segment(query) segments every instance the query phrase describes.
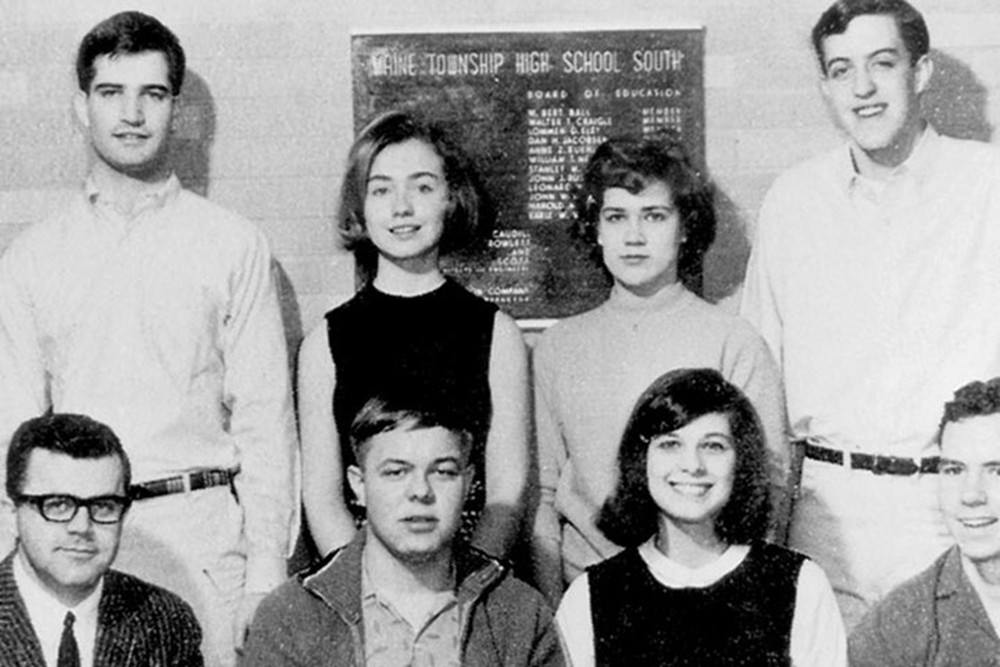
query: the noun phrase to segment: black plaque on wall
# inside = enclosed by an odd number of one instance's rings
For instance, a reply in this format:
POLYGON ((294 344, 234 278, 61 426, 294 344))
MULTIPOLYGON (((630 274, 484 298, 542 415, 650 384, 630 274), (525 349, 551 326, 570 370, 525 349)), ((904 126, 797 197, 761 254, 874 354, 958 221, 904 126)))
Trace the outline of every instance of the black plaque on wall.
POLYGON ((604 300, 609 285, 604 271, 568 233, 572 217, 570 192, 590 154, 606 137, 645 134, 666 126, 679 131, 698 168, 704 168, 703 29, 678 29, 550 32, 492 32, 396 34, 357 33, 351 38, 355 129, 360 129, 373 115, 393 108, 414 109, 438 122, 471 156, 497 209, 497 224, 487 248, 478 254, 445 263, 445 268, 476 293, 492 301, 518 319, 547 319, 576 314, 604 300))

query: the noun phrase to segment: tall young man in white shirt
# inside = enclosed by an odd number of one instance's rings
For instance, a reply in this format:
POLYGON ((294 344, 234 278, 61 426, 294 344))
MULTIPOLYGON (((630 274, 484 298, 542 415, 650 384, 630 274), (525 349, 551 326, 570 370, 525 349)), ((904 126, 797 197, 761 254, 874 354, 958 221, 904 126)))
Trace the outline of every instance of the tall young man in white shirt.
POLYGON ((933 68, 926 25, 920 13, 903 0, 839 0, 822 15, 813 31, 822 94, 848 139, 848 145, 794 167, 777 179, 763 203, 743 296, 742 314, 759 328, 781 366, 793 436, 806 442, 802 487, 791 529, 790 544, 813 557, 827 571, 849 626, 888 589, 927 565, 950 542, 936 503, 936 415, 953 388, 969 377, 1000 372, 1000 209, 1000 154, 989 145, 939 136, 920 114, 920 97, 929 84, 933 68))
MULTIPOLYGON (((289 386, 286 348, 267 242, 249 222, 182 188, 169 163, 169 139, 185 70, 185 55, 175 35, 154 18, 138 12, 121 12, 98 24, 82 40, 77 59, 78 90, 72 105, 91 147, 92 167, 81 194, 66 208, 17 237, 0 262, 0 394, 5 397, 2 417, 14 423, 50 409, 88 414, 113 427, 132 459, 137 483, 132 493, 136 501, 123 535, 118 567, 171 589, 192 604, 206 632, 206 662, 228 666, 235 662, 234 642, 238 643, 258 601, 285 578, 285 558, 298 502, 294 471, 297 448, 289 386)), ((0 422, 0 433, 14 427, 0 422)))

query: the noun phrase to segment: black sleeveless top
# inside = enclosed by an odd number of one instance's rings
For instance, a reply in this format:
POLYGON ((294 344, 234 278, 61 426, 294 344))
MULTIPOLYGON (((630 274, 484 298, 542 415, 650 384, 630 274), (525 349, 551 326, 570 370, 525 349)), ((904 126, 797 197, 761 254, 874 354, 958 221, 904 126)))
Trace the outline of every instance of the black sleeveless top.
MULTIPOLYGON (((332 408, 340 442, 344 469, 355 462, 348 437, 351 422, 362 406, 373 396, 405 393, 462 411, 463 420, 472 425, 474 436, 472 462, 476 467, 476 476, 465 506, 477 516, 484 502, 484 446, 492 414, 488 372, 496 306, 472 294, 451 279, 446 279, 440 288, 411 298, 382 293, 369 284, 346 303, 327 313, 328 341, 336 371, 336 382, 332 408)), ((357 518, 364 513, 351 496, 348 503, 357 518)))
POLYGON ((658 583, 635 548, 631 548, 588 569, 597 666, 662 666, 791 665, 790 642, 799 572, 805 556, 764 542, 752 546, 748 555, 738 567, 710 586, 703 588, 670 588, 658 583))

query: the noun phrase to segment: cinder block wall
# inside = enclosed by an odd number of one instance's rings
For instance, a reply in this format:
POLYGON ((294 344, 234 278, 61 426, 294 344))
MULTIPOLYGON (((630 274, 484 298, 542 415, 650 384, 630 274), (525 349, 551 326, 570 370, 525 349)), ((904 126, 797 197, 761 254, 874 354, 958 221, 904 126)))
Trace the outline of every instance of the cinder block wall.
MULTIPOLYGON (((651 27, 694 22, 706 26, 706 115, 708 164, 719 187, 720 239, 708 258, 706 282, 710 295, 731 305, 743 275, 749 246, 747 238, 763 194, 776 174, 791 164, 839 142, 818 94, 808 32, 828 0, 516 0, 494 1, 442 0, 161 0, 0 0, 0 251, 20 230, 64 200, 86 172, 85 150, 69 109, 75 85, 71 69, 78 40, 95 22, 118 10, 133 8, 155 14, 176 31, 189 54, 189 75, 178 130, 177 162, 183 178, 196 190, 256 221, 268 235, 282 271, 285 313, 292 344, 319 321, 323 312, 353 293, 353 263, 335 244, 332 221, 344 157, 352 136, 348 34, 353 29, 387 28, 408 30, 651 27)), ((1000 4, 992 0, 916 0, 930 23, 938 75, 927 101, 932 114, 947 131, 991 141, 999 112, 994 102, 1000 82, 1000 4)))

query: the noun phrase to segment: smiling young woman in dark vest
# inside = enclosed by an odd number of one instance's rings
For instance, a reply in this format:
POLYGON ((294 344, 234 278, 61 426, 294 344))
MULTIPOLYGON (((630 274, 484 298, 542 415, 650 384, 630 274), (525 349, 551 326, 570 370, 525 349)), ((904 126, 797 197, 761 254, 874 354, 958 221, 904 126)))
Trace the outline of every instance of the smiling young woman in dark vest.
POLYGON ((602 508, 598 525, 607 536, 628 549, 592 567, 571 584, 556 615, 574 665, 846 665, 846 637, 832 591, 821 569, 801 554, 764 542, 770 508, 768 492, 767 454, 757 415, 744 394, 713 369, 678 369, 659 377, 640 398, 629 419, 618 456, 618 488, 602 508))

